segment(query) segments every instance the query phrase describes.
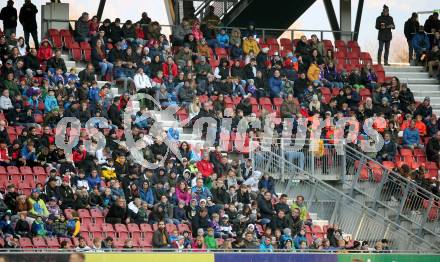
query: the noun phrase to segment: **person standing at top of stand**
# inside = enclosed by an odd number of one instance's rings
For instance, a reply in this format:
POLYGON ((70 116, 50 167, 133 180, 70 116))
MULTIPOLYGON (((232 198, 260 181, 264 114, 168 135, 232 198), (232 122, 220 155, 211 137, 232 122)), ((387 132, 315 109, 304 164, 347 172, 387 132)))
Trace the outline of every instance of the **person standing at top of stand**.
POLYGON ((409 63, 411 64, 413 60, 414 56, 414 48, 412 44, 412 40, 418 31, 420 25, 418 21, 418 17, 417 13, 413 12, 410 18, 405 22, 404 27, 404 32, 405 36, 407 39, 409 50, 409 63))
POLYGON ((382 51, 385 45, 384 60, 384 65, 388 66, 388 60, 390 43, 392 38, 392 29, 395 29, 395 27, 393 19, 389 14, 389 10, 388 6, 384 5, 383 10, 381 14, 376 20, 376 26, 375 26, 378 31, 378 36, 379 44, 377 62, 378 60, 378 64, 381 64, 382 51))
POLYGON ((25 0, 25 2, 22 7, 21 7, 19 16, 19 20, 23 27, 24 34, 26 46, 30 47, 29 46, 29 35, 31 35, 34 41, 35 47, 37 49, 39 48, 37 29, 36 15, 38 12, 37 8, 33 3, 32 5, 31 0, 25 0))

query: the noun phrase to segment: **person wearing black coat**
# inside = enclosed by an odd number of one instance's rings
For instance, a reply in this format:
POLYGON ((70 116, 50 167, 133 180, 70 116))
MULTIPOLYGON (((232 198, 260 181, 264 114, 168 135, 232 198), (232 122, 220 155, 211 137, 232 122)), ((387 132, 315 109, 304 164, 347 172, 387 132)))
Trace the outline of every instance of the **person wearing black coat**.
POLYGON ((198 229, 203 229, 205 233, 206 232, 209 226, 209 222, 208 211, 206 208, 201 208, 199 212, 196 216, 192 218, 192 229, 193 237, 196 237, 198 229))
POLYGON ((123 33, 122 29, 120 25, 120 19, 118 18, 116 18, 114 24, 113 22, 110 26, 110 34, 108 35, 110 39, 111 39, 113 43, 116 43, 122 40, 123 33))
POLYGON ((7 6, 3 8, 0 12, 0 20, 3 20, 4 32, 5 36, 8 37, 13 33, 16 33, 17 21, 17 9, 13 7, 14 3, 12 0, 8 0, 7 2, 7 6))
POLYGON ((280 229, 282 231, 286 228, 290 228, 289 218, 286 215, 284 211, 285 210, 279 210, 275 216, 274 214, 271 223, 271 227, 274 232, 276 229, 280 229))
POLYGON ((391 140, 391 136, 389 133, 385 133, 384 138, 384 144, 382 148, 378 153, 376 159, 377 157, 378 162, 387 161, 394 161, 397 150, 397 147, 395 143, 391 140))
POLYGON ((434 34, 429 34, 440 30, 440 23, 439 16, 438 12, 434 12, 433 14, 429 16, 429 18, 425 21, 424 25, 424 29, 427 34, 428 32, 428 36, 430 40, 431 45, 431 47, 434 39, 434 34))
POLYGON ((262 224, 269 224, 273 218, 273 216, 275 213, 272 203, 272 193, 266 191, 263 198, 259 198, 257 202, 259 210, 260 215, 262 220, 261 221, 262 224))
POLYGON ((409 63, 411 63, 413 59, 414 51, 414 49, 412 43, 412 39, 418 31, 419 28, 418 15, 417 13, 413 12, 411 17, 405 22, 404 27, 404 33, 408 43, 409 51, 409 63))
POLYGON ((115 97, 112 104, 109 108, 108 112, 108 116, 111 121, 113 125, 120 127, 122 123, 122 118, 121 113, 118 107, 118 106, 120 102, 118 97, 115 97))
POLYGON ((123 198, 119 198, 110 208, 108 213, 105 219, 105 222, 111 224, 116 224, 125 223, 126 218, 127 218, 126 214, 127 212, 125 204, 125 200, 123 198))
POLYGON ((385 65, 389 65, 388 63, 388 59, 390 44, 392 37, 392 29, 395 29, 395 27, 393 19, 389 14, 389 10, 388 6, 384 5, 383 10, 381 16, 377 17, 376 22, 376 26, 375 26, 378 31, 379 48, 378 49, 378 64, 381 64, 382 53, 383 51, 384 45, 385 47, 384 58, 385 65))
POLYGON ((212 188, 211 192, 212 194, 213 202, 216 204, 224 205, 229 203, 230 202, 230 198, 229 194, 226 189, 222 180, 219 180, 215 183, 217 183, 216 187, 212 188))
POLYGON ((440 162, 440 154, 439 156, 440 148, 440 131, 438 131, 436 135, 429 140, 426 146, 426 153, 428 161, 431 161, 437 163, 438 166, 440 162))
POLYGON ((35 72, 36 71, 40 69, 40 64, 37 57, 37 51, 35 48, 31 48, 29 53, 25 56, 24 55, 25 70, 30 69, 35 72))
POLYGON ((29 48, 29 34, 31 34, 34 42, 35 43, 35 47, 37 50, 39 46, 37 28, 36 15, 38 12, 37 8, 33 3, 32 5, 31 0, 25 0, 25 2, 22 7, 21 7, 19 16, 19 20, 23 27, 24 35, 25 39, 25 43, 29 48))

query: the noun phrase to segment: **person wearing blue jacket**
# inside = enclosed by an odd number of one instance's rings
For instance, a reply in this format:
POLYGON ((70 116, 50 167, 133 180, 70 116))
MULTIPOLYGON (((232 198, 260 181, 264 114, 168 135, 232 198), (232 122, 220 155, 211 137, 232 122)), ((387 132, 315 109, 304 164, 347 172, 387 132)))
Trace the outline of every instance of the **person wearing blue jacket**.
POLYGON ((218 41, 220 47, 223 48, 229 48, 229 35, 227 34, 226 33, 225 29, 221 29, 219 33, 218 33, 216 37, 218 41))
POLYGON ((294 238, 294 240, 293 238, 295 248, 298 249, 300 248, 301 242, 306 241, 307 243, 306 233, 305 229, 301 229, 299 233, 294 238))
POLYGON ((277 98, 282 97, 283 92, 282 81, 280 77, 280 72, 279 70, 275 70, 272 77, 269 80, 270 97, 273 98, 277 98))
POLYGON ((142 201, 146 202, 150 206, 154 205, 154 201, 155 203, 153 192, 149 185, 150 184, 146 181, 144 182, 143 182, 142 186, 139 190, 140 197, 142 201))
POLYGON ((260 246, 260 252, 273 252, 273 247, 271 243, 271 238, 266 236, 260 246))
POLYGON ((44 100, 45 112, 46 113, 53 111, 54 109, 58 109, 59 108, 57 100, 54 95, 54 91, 50 89, 44 100))
POLYGON ((177 127, 177 126, 175 127, 170 127, 167 131, 167 136, 170 141, 178 141, 179 139, 180 133, 177 127))
POLYGON ((92 189, 95 187, 101 188, 100 187, 102 180, 100 176, 98 175, 98 171, 95 169, 94 168, 91 172, 90 176, 87 177, 87 181, 91 189, 92 189))
POLYGON ((99 95, 101 89, 99 87, 96 81, 93 81, 88 93, 88 97, 90 101, 91 102, 97 104, 100 102, 101 98, 99 95))
POLYGON ((420 26, 418 31, 412 39, 412 43, 416 56, 417 61, 421 61, 420 60, 422 53, 428 51, 430 48, 430 43, 429 38, 425 32, 423 26, 420 26))
POLYGON ((415 120, 412 120, 410 126, 404 130, 403 135, 403 145, 406 147, 411 149, 412 150, 417 147, 418 147, 420 148, 424 146, 420 144, 420 137, 419 130, 415 128, 415 124, 416 124, 415 120))

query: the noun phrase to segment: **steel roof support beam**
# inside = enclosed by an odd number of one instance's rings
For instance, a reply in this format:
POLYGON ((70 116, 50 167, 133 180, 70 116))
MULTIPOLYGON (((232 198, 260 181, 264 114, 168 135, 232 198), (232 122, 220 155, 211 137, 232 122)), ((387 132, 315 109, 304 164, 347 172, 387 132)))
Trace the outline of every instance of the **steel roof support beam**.
POLYGON ((100 0, 98 9, 97 13, 98 21, 101 21, 102 16, 103 12, 106 2, 106 0, 100 0))
POLYGON ((356 41, 358 40, 358 38, 360 27, 363 10, 364 0, 359 0, 358 5, 357 11, 355 24, 354 31, 353 40, 356 41))
MULTIPOLYGON (((325 8, 329 21, 331 28, 332 31, 340 31, 339 23, 338 22, 335 12, 332 2, 332 0, 323 0, 325 8)), ((336 32, 333 32, 333 35, 336 40, 339 39, 340 39, 340 33, 336 32)))

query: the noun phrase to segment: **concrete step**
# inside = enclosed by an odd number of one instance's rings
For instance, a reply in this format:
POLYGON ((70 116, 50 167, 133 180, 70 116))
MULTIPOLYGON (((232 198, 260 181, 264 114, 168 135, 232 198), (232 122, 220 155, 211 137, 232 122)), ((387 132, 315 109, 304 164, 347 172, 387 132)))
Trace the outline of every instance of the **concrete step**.
MULTIPOLYGON (((105 85, 105 84, 109 82, 106 81, 97 81, 99 87, 101 87, 105 85)), ((116 89, 117 92, 114 94, 119 96, 121 94, 118 94, 118 89, 116 87, 116 89)))
POLYGON ((67 68, 77 67, 76 66, 76 62, 74 61, 65 60, 66 69, 67 68))
POLYGON ((389 76, 395 76, 399 78, 401 80, 399 81, 404 81, 409 78, 412 79, 420 79, 429 78, 429 74, 426 72, 386 72, 386 75, 389 76))
POLYGON ((420 72, 424 70, 425 69, 421 66, 384 66, 384 69, 387 74, 389 73, 387 72, 420 72))
POLYGON ((417 91, 424 91, 428 92, 433 91, 440 91, 440 85, 438 84, 409 84, 408 86, 413 93, 417 91))
POLYGON ((196 140, 201 138, 196 136, 197 135, 189 134, 179 134, 179 137, 181 141, 190 140, 196 140))
POLYGON ((66 62, 70 60, 70 58, 68 54, 62 54, 61 56, 64 60, 66 62))
POLYGON ((435 84, 439 85, 440 84, 438 80, 437 79, 429 78, 420 79, 416 78, 409 78, 405 79, 400 79, 403 83, 407 82, 409 85, 414 84, 435 84))
POLYGON ((418 90, 416 90, 412 91, 414 96, 421 97, 427 97, 425 96, 434 97, 440 97, 440 88, 439 86, 439 90, 435 91, 418 90))
MULTIPOLYGON (((430 95, 429 98, 430 96, 430 102, 431 106, 436 105, 440 105, 440 96, 434 96, 430 95)), ((416 96, 414 97, 416 101, 423 101, 426 96, 416 96)))

